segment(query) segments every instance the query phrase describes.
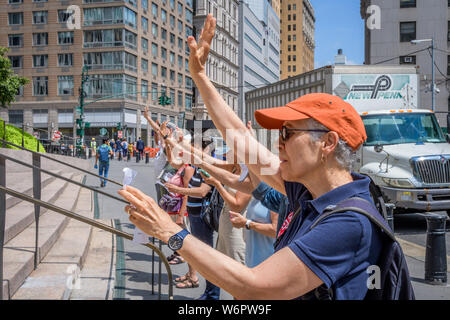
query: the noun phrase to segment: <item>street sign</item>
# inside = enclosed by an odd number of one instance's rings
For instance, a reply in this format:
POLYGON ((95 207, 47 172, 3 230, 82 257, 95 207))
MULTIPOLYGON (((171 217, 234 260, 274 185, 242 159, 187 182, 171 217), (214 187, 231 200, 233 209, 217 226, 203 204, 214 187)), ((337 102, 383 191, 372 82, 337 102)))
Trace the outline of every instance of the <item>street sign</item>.
POLYGON ((118 138, 121 138, 119 139, 123 138, 123 132, 122 131, 118 131, 118 138))
POLYGON ((61 132, 57 131, 56 130, 53 134, 53 139, 56 140, 60 140, 61 138, 61 134, 62 136, 61 132))
POLYGON ((106 128, 101 128, 100 130, 100 134, 101 136, 105 136, 109 133, 108 132, 106 128))

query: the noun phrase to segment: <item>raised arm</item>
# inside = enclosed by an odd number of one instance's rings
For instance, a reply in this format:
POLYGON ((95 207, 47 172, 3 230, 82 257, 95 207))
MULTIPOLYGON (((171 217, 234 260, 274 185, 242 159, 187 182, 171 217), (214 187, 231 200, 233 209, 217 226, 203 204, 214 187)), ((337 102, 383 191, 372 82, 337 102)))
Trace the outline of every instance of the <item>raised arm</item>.
POLYGON ((193 79, 207 108, 208 112, 216 127, 220 131, 226 142, 237 154, 239 161, 248 164, 249 169, 269 184, 281 192, 285 193, 284 183, 279 171, 280 160, 277 156, 273 154, 257 141, 247 130, 246 126, 226 103, 206 75, 205 70, 205 65, 209 51, 211 42, 215 32, 216 20, 209 13, 201 33, 198 44, 192 35, 188 39, 188 44, 190 49, 189 66, 190 72, 193 79), (256 159, 256 164, 249 164, 248 159, 256 159), (237 150, 237 143, 242 146, 244 150, 237 150))

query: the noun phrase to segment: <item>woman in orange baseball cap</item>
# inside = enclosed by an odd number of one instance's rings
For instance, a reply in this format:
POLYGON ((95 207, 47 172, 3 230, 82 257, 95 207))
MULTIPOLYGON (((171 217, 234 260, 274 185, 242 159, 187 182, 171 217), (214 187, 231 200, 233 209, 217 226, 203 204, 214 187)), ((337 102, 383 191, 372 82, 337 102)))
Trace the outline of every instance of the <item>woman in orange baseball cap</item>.
MULTIPOLYGON (((118 192, 133 205, 124 209, 129 213, 131 222, 150 235, 160 239, 176 250, 206 278, 239 299, 313 299, 323 296, 334 299, 364 299, 368 291, 368 267, 376 264, 381 250, 381 231, 363 215, 350 211, 332 214, 312 228, 322 214, 348 198, 358 197, 373 205, 369 191, 369 178, 351 172, 352 158, 367 136, 361 119, 353 107, 339 98, 328 94, 310 94, 299 98, 282 107, 257 111, 255 115, 258 122, 263 128, 280 130, 279 156, 272 153, 256 141, 241 120, 225 102, 206 75, 205 66, 211 42, 215 32, 216 20, 208 14, 198 42, 192 37, 188 38, 190 53, 189 66, 192 77, 215 125, 231 148, 244 144, 242 153, 237 155, 239 161, 244 162, 253 173, 266 183, 287 196, 289 200, 289 209, 277 237, 274 254, 255 268, 249 268, 209 247, 172 222, 153 200, 136 189, 129 187, 118 192)), ((167 134, 164 139, 172 139, 167 134)))

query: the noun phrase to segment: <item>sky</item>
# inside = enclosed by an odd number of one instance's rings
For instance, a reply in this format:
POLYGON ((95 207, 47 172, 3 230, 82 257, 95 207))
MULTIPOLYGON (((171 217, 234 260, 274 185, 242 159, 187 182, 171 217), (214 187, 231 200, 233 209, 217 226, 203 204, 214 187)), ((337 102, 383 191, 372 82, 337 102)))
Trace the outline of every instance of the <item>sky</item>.
POLYGON ((363 64, 364 60, 364 22, 361 18, 360 13, 360 0, 311 0, 315 13, 316 20, 315 31, 315 41, 316 45, 315 52, 315 68, 334 63, 334 58, 337 53, 338 49, 343 49, 343 53, 347 56, 347 64, 363 64))

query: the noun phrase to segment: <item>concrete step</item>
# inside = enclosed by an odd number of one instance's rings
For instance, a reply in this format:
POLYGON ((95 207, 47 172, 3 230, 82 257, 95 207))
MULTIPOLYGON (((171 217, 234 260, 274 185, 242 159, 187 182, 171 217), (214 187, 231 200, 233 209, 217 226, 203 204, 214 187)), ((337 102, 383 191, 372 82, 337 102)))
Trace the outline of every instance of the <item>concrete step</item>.
MULTIPOLYGON (((6 186, 9 188, 31 196, 33 195, 33 185, 32 174, 29 172, 18 172, 8 173, 7 171, 6 178, 6 186)), ((18 198, 6 194, 6 210, 16 205, 22 201, 18 198)), ((46 174, 42 174, 41 179, 41 190, 57 178, 46 174)), ((57 174, 61 174, 61 170, 50 170, 57 174)))
MULTIPOLYGON (((4 246, 3 280, 3 287, 4 299, 10 299, 34 269, 34 254, 36 224, 34 222, 4 246)), ((38 262, 41 262, 60 236, 70 219, 62 215, 54 212, 48 211, 40 217, 39 224, 38 262)), ((73 210, 77 202, 79 192, 81 188, 73 184, 67 184, 66 188, 61 192, 58 193, 58 197, 54 203, 55 205, 69 210, 73 210)), ((77 181, 82 181, 83 175, 78 175, 72 178, 77 181)))
MULTIPOLYGON (((17 235, 28 227, 35 220, 34 205, 31 203, 15 198, 19 200, 19 203, 6 210, 5 229, 5 242, 6 244, 17 235)), ((41 190, 41 200, 48 202, 53 203, 62 192, 68 183, 60 179, 56 179, 43 188, 41 190)), ((67 178, 71 178, 75 175, 72 173, 61 174, 67 178)), ((47 211, 44 207, 39 210, 41 215, 47 211)))
MULTIPOLYGON (((11 299, 30 299, 34 300, 41 299, 48 299, 55 300, 68 299, 73 288, 79 287, 79 270, 83 265, 87 255, 93 227, 87 224, 70 218, 67 226, 61 234, 59 238, 39 265, 37 269, 33 271, 14 295, 11 299)), ((92 192, 86 189, 81 189, 76 206, 73 211, 78 214, 92 219, 94 215, 92 192)))
MULTIPOLYGON (((115 235, 97 228, 93 228, 90 246, 85 263, 81 271, 79 279, 79 286, 73 288, 70 300, 112 300, 114 295, 115 277, 116 256, 115 251, 115 246, 116 240, 115 235)), ((114 227, 112 220, 97 220, 103 223, 114 227)))

